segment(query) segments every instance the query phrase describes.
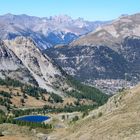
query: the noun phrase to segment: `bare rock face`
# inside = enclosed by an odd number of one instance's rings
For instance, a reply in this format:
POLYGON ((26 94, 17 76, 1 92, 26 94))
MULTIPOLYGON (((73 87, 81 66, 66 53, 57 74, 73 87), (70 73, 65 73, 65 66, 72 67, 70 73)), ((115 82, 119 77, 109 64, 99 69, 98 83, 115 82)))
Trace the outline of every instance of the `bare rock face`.
POLYGON ((9 49, 13 51, 23 64, 30 72, 31 74, 35 79, 40 87, 47 89, 50 92, 55 92, 59 89, 61 89, 61 90, 69 87, 66 82, 66 80, 57 66, 53 64, 53 62, 47 55, 43 55, 31 38, 19 37, 16 38, 16 39, 9 41, 5 41, 9 49))
POLYGON ((26 67, 25 67, 20 59, 7 47, 3 41, 0 41, 0 77, 2 78, 9 77, 13 79, 15 79, 16 77, 16 79, 26 83, 30 83, 31 81, 31 84, 34 80, 34 79, 30 74, 30 73, 26 67))
POLYGON ((86 35, 82 36, 78 39, 69 44, 69 46, 58 47, 46 50, 46 52, 50 57, 54 58, 57 63, 62 66, 65 71, 70 74, 84 82, 93 85, 95 85, 101 88, 112 90, 110 87, 116 86, 115 92, 124 86, 124 80, 129 80, 129 85, 132 85, 140 81, 140 24, 140 14, 136 14, 134 15, 121 17, 109 24, 98 28, 94 31, 86 35), (110 80, 110 83, 107 85, 101 84, 110 80))

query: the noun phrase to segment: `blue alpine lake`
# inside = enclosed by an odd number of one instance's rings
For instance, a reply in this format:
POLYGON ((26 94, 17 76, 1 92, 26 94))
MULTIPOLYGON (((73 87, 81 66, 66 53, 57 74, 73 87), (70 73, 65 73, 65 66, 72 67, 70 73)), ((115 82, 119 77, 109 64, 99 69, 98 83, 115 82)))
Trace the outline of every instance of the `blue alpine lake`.
POLYGON ((14 119, 17 120, 18 120, 30 122, 35 122, 40 123, 45 121, 49 119, 51 117, 46 116, 34 115, 31 115, 27 116, 22 116, 14 119))

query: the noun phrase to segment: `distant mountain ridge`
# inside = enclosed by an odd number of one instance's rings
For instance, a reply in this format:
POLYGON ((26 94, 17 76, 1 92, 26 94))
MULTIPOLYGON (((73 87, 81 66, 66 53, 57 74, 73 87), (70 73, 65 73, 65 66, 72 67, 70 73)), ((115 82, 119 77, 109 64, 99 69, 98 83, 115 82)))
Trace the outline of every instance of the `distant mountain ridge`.
POLYGON ((31 37, 38 45, 39 48, 42 49, 46 49, 46 48, 54 46, 58 44, 67 44, 71 42, 75 39, 84 34, 88 33, 93 30, 94 30, 98 27, 107 23, 109 22, 95 21, 96 22, 85 21, 85 20, 81 18, 75 19, 75 20, 70 17, 66 15, 54 16, 55 17, 46 18, 48 17, 41 18, 32 16, 24 15, 26 14, 20 15, 7 14, 5 15, 0 16, 0 33, 1 31, 0 37, 2 40, 7 39, 13 39, 17 36, 31 37))

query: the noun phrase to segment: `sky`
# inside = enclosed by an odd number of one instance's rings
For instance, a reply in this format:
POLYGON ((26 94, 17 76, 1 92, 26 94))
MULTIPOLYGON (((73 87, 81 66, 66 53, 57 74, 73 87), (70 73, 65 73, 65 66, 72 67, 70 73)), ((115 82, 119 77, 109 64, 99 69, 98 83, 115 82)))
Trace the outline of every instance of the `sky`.
POLYGON ((33 16, 44 17, 48 17, 56 15, 68 15, 75 19, 79 17, 92 21, 99 20, 109 20, 114 19, 118 17, 123 14, 132 14, 140 12, 140 0, 0 0, 0 15, 6 14, 7 13, 11 13, 17 15, 21 14, 25 14, 33 16))

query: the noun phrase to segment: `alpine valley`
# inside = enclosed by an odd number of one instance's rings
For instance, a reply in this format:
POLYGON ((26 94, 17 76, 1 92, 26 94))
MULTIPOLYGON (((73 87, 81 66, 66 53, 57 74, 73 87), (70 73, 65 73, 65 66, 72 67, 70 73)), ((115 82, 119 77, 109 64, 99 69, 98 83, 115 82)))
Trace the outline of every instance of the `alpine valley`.
POLYGON ((132 15, 124 15, 114 20, 102 21, 87 21, 81 18, 73 19, 67 15, 63 15, 50 17, 39 17, 24 15, 18 15, 8 14, 0 16, 0 140, 125 140, 131 140, 140 139, 140 126, 139 122, 140 108, 139 98, 140 98, 140 36, 140 13, 132 15))

